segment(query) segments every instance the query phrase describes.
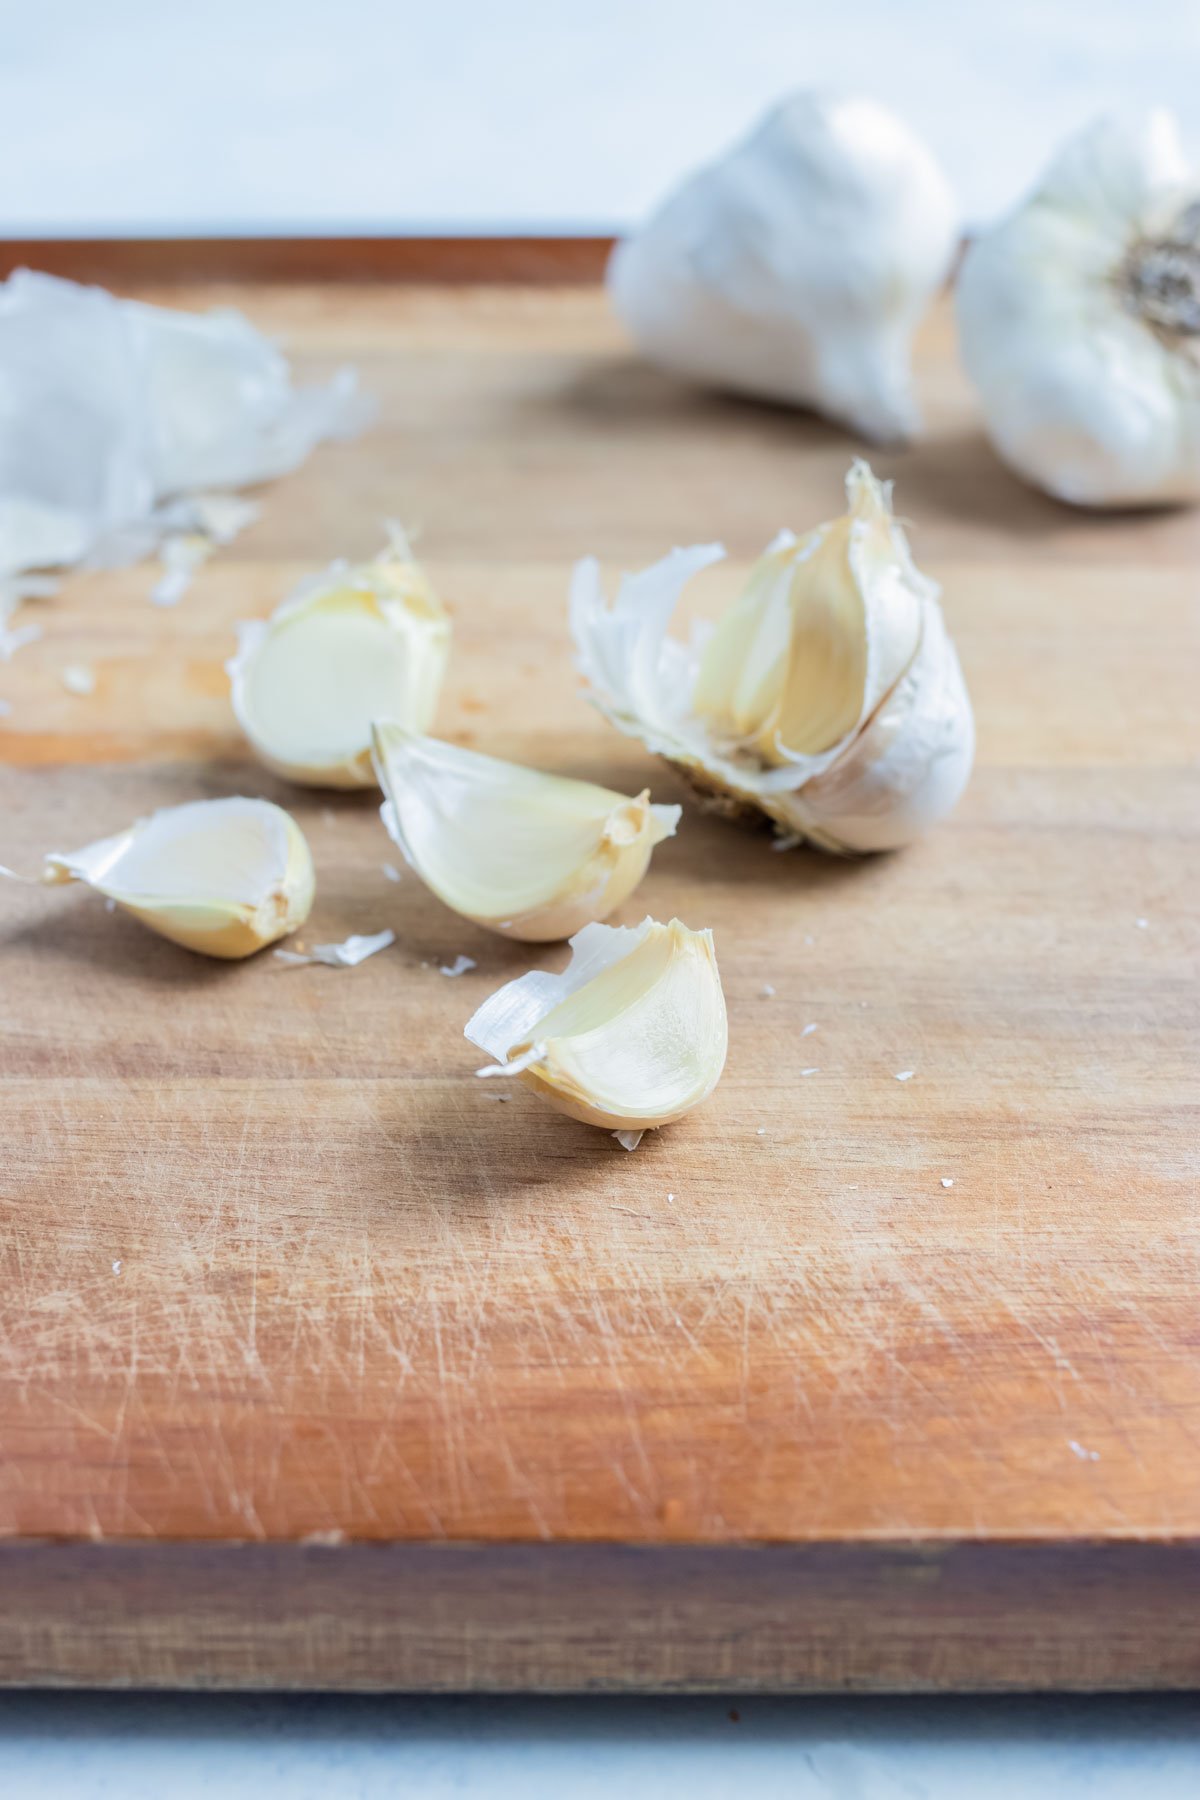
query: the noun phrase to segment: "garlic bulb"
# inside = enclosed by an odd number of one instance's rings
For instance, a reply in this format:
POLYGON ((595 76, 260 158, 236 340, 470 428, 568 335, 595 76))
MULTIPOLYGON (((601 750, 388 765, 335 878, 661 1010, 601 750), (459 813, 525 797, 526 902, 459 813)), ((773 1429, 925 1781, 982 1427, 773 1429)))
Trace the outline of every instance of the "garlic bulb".
POLYGON ((890 506, 890 490, 857 460, 847 476, 848 514, 797 539, 783 533, 753 569, 743 592, 706 640, 696 633, 688 646, 667 635, 668 622, 688 578, 725 554, 718 544, 677 551, 621 584, 614 606, 606 603, 594 559, 578 564, 572 584, 571 617, 579 664, 594 702, 614 724, 687 771, 701 788, 768 815, 782 831, 836 852, 868 852, 899 847, 950 810, 964 788, 974 756, 973 716, 957 657, 943 623, 936 584, 918 572, 890 506))
POLYGON ((47 855, 43 879, 50 884, 80 881, 116 903, 161 935, 192 950, 224 959, 241 959, 297 929, 309 915, 314 893, 314 870, 308 844, 291 815, 266 800, 239 797, 188 803, 157 812, 126 830, 71 853, 47 855))
POLYGON ((1172 118, 1157 112, 1135 133, 1110 120, 1096 123, 1063 146, 1033 196, 970 247, 959 280, 957 306, 963 358, 982 401, 990 435, 999 454, 1022 476, 1061 500, 1094 508, 1200 500, 1200 178, 1187 168, 1172 118))
POLYGON ((396 718, 420 732, 432 721, 449 655, 450 619, 399 531, 394 531, 391 548, 372 563, 351 569, 340 563, 302 587, 267 620, 240 625, 238 655, 229 663, 234 713, 266 765, 299 782, 335 788, 373 787, 370 728, 375 717, 396 718))
POLYGON ((910 437, 921 423, 912 391, 910 348, 914 329, 949 271, 960 231, 950 186, 930 152, 898 118, 870 100, 798 93, 772 110, 745 141, 686 181, 614 254, 607 279, 615 309, 641 350, 670 370, 755 396, 815 408, 875 441, 910 437))
POLYGON ((504 986, 480 1007, 464 1030, 467 1038, 503 1065, 480 1073, 511 1073, 569 1117, 612 1130, 637 1133, 675 1121, 710 1094, 723 1070, 727 1048, 726 1010, 710 931, 692 932, 676 919, 665 926, 648 918, 636 929, 590 924, 572 938, 572 962, 561 976, 536 970, 504 986))
POLYGON ((592 784, 548 775, 381 723, 374 727, 376 769, 386 797, 383 821, 411 867, 449 908, 483 926, 524 941, 558 940, 607 915, 630 894, 644 875, 654 846, 675 832, 681 808, 650 804, 648 789, 634 799, 592 784))

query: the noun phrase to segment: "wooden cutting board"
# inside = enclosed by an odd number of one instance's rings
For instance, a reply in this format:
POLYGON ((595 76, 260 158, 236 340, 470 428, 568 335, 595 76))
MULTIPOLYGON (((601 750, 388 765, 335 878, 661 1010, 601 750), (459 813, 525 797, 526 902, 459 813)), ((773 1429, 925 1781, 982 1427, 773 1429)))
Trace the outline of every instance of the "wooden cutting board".
POLYGON ((0 860, 21 867, 191 797, 261 792, 296 812, 319 870, 308 943, 394 927, 398 946, 354 970, 208 962, 166 944, 81 891, 0 891, 4 1159, 0 1175, 0 1674, 5 1680, 322 1686, 870 1688, 1188 1685, 1200 1677, 1200 1389, 1197 916, 1200 887, 1200 516, 1086 517, 1023 489, 988 452, 942 310, 920 346, 927 438, 879 455, 923 568, 938 579, 978 713, 979 767, 957 815, 903 855, 857 863, 772 851, 770 839, 699 814, 672 773, 605 725, 576 692, 564 620, 571 561, 594 552, 613 576, 678 544, 722 537, 731 557, 701 598, 717 606, 773 533, 836 514, 854 442, 814 419, 693 392, 634 360, 595 289, 336 284, 143 288, 187 307, 231 300, 286 342, 306 377, 351 359, 381 406, 378 425, 264 491, 262 520, 209 564, 175 610, 150 605, 151 567, 77 577, 34 613, 44 636, 0 670, 0 860), (438 726, 451 739, 687 807, 623 919, 673 915, 714 930, 731 1015, 728 1072, 707 1105, 631 1154, 517 1090, 502 1104, 461 1029, 480 999, 534 962, 559 968, 566 952, 502 943, 443 910, 396 861, 373 799, 296 790, 255 766, 230 716, 223 666, 239 619, 267 613, 299 577, 336 556, 373 554, 385 516, 404 518, 454 612, 455 654, 438 726), (63 668, 90 664, 95 693, 66 692, 63 668), (461 952, 477 966, 457 980, 439 972, 461 952))

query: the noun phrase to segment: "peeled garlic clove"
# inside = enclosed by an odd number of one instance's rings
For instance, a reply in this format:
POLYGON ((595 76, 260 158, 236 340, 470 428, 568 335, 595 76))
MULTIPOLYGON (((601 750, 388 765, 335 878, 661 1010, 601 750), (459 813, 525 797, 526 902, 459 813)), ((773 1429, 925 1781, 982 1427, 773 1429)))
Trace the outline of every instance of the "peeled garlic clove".
POLYGON ((466 1037, 562 1112, 575 1119, 609 1129, 636 1132, 677 1120, 711 1093, 722 1073, 728 1048, 725 1005, 710 931, 692 932, 675 918, 667 926, 648 918, 636 929, 590 924, 572 938, 573 960, 561 976, 537 970, 506 985, 481 1006, 465 1028, 466 1037))
POLYGON ((614 606, 607 605, 594 561, 580 564, 574 577, 571 612, 578 662, 594 702, 618 727, 690 772, 700 786, 770 817, 782 831, 834 851, 855 852, 898 848, 952 808, 969 777, 974 745, 973 717, 960 667, 939 611, 937 585, 918 572, 890 505, 890 492, 860 460, 847 475, 848 513, 798 539, 784 533, 752 570, 745 588, 708 637, 685 644, 667 635, 668 623, 688 579, 724 554, 718 545, 679 551, 621 584, 614 606))
POLYGON ((388 830, 415 872, 450 909, 490 929, 528 942, 560 939, 609 914, 632 892, 645 873, 654 846, 674 833, 681 808, 650 804, 648 789, 634 799, 593 784, 552 776, 406 731, 388 722, 374 726, 376 769, 387 799, 381 813, 388 830))
POLYGON ((425 731, 433 716, 449 656, 450 624, 445 610, 399 533, 395 533, 391 549, 373 562, 353 569, 336 563, 325 575, 304 585, 269 618, 239 626, 239 651, 228 666, 235 715, 265 764, 298 782, 336 788, 373 787, 370 728, 374 718, 396 718, 415 731, 425 731))
POLYGON ((1188 170, 1171 116, 1156 112, 1135 132, 1101 120, 1063 146, 1033 195, 1004 220, 978 237, 967 252, 958 283, 957 308, 962 356, 982 402, 989 434, 1000 456, 1023 477, 1063 501, 1096 508, 1200 500, 1200 177, 1188 170))
POLYGON ((163 936, 190 949, 219 958, 242 959, 299 927, 309 915, 314 893, 314 871, 308 845, 295 821, 282 809, 261 799, 239 797, 189 803, 159 811, 122 832, 71 853, 46 856, 44 880, 50 883, 80 881, 111 900, 163 936))
POLYGON ((668 369, 724 387, 817 409, 877 441, 911 436, 920 425, 912 388, 910 347, 913 331, 949 271, 960 231, 950 185, 930 152, 900 120, 873 101, 799 93, 774 108, 745 141, 683 183, 640 230, 617 247, 607 280, 615 309, 641 350, 668 369))

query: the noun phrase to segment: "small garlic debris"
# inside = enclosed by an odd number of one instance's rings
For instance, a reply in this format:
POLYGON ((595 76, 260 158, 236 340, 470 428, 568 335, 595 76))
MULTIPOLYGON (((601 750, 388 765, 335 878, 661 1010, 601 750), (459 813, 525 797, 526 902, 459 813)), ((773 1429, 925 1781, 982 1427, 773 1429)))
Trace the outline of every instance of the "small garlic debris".
POLYGON ((612 1133, 616 1140, 628 1153, 637 1149, 644 1135, 644 1131, 619 1130, 612 1133))
POLYGON ((258 755, 271 768, 299 782, 334 788, 373 787, 371 724, 375 718, 396 719, 416 731, 424 731, 432 720, 449 656, 450 619, 397 527, 390 547, 373 562, 353 568, 338 562, 322 575, 303 583, 267 620, 240 625, 238 654, 228 664, 234 713, 258 755))
POLYGON ((680 1118, 711 1093, 724 1067, 727 1045, 726 1010, 710 931, 692 932, 676 919, 665 925, 648 918, 636 929, 590 924, 572 938, 572 961, 561 976, 535 970, 498 990, 476 1012, 465 1029, 466 1038, 496 1059, 498 1067, 480 1073, 512 1074, 569 1117, 623 1134, 637 1135, 680 1118))
POLYGON ((63 686, 71 693, 80 696, 88 696, 94 693, 96 685, 96 677, 94 671, 88 664, 69 664, 63 669, 61 677, 63 686))
POLYGON ((804 1026, 800 1034, 801 1037, 806 1037, 816 1032, 818 1028, 817 1023, 813 1022, 804 1026))
POLYGON ((776 989, 773 984, 768 983, 764 983, 760 989, 760 998, 769 998, 774 997, 776 993, 776 989))
POLYGON ((681 808, 650 804, 648 789, 634 799, 586 782, 561 778, 480 754, 382 722, 374 727, 376 770, 386 798, 381 817, 409 865, 443 903, 462 916, 501 934, 530 942, 564 938, 607 915, 630 895, 646 871, 653 847, 674 833, 681 808))
POLYGON ((915 1070, 904 1070, 906 1071, 897 1072, 894 1077, 897 1081, 906 1082, 912 1078, 915 1073, 915 1070))
POLYGON ((1200 501, 1200 175, 1188 167, 1172 116, 1157 111, 1132 130, 1112 118, 1098 121, 1063 144, 1035 191, 1010 216, 973 239, 956 285, 959 335, 964 362, 980 396, 990 437, 1000 456, 1023 477, 1062 501, 1095 508, 1200 501))
POLYGON ((394 864, 388 862, 381 865, 383 874, 388 881, 392 883, 400 883, 402 879, 400 871, 394 864))
POLYGON ((820 1072, 820 1066, 804 1068, 799 1072, 801 1077, 808 1077, 816 1074, 820 1072))
POLYGON ((112 1261, 111 1267, 114 1274, 120 1274, 122 1270, 122 1259, 116 1259, 112 1261))
POLYGON ((959 238, 957 211, 948 182, 930 152, 900 119, 870 100, 799 92, 776 106, 744 141, 684 182, 640 230, 618 246, 609 267, 608 286, 615 308, 638 346, 666 368, 719 386, 814 408, 877 441, 910 436, 920 424, 911 384, 910 349, 913 330, 948 273, 959 238))
POLYGON ((1145 930, 1148 928, 1149 922, 1147 918, 1143 917, 1137 917, 1134 922, 1136 929, 1145 930))
POLYGON ((46 856, 43 880, 51 884, 81 881, 168 939, 199 952, 227 960, 245 957, 298 928, 309 915, 314 892, 314 872, 309 848, 297 824, 286 812, 265 800, 239 797, 187 803, 160 811, 117 834, 71 853, 46 856))
POLYGON ((460 953, 455 958, 452 965, 441 965, 439 971, 443 976, 452 977, 458 977, 476 967, 476 961, 470 957, 460 953))
POLYGON ((941 1186, 945 1189, 949 1189, 954 1186, 954 1182, 953 1178, 942 1177, 941 1180, 941 1186))
POLYGON ((370 935, 352 934, 341 942, 318 945, 308 952, 278 949, 274 953, 275 957, 289 966, 320 964, 336 967, 354 967, 395 942, 395 933, 388 928, 370 935))
POLYGON ((833 852, 850 853, 896 849, 951 810, 967 782, 974 754, 974 721, 959 662, 942 620, 936 584, 918 573, 891 507, 891 491, 857 460, 846 478, 850 512, 797 540, 784 533, 752 569, 745 588, 710 633, 686 645, 666 634, 670 617, 689 578, 724 555, 720 545, 674 551, 658 564, 622 581, 614 605, 607 605, 594 559, 578 564, 571 587, 571 620, 578 662, 593 702, 615 725, 684 769, 698 786, 768 816, 782 830, 833 852))

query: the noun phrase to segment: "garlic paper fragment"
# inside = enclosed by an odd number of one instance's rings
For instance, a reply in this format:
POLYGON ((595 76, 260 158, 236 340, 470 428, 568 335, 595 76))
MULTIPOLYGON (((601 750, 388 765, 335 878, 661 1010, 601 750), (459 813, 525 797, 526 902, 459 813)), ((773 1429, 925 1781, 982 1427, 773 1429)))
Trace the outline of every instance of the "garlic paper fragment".
POLYGON ((616 247, 607 281, 615 309, 639 347, 653 360, 683 375, 760 397, 814 408, 878 442, 912 436, 920 423, 912 388, 910 349, 914 329, 949 272, 960 229, 950 185, 930 152, 899 119, 870 100, 798 93, 774 108, 745 141, 683 183, 639 231, 616 247))
POLYGON ((958 283, 957 306, 962 357, 982 402, 989 434, 1000 456, 1020 475, 1062 501, 1097 508, 1200 500, 1200 176, 1188 169, 1171 116, 1156 112, 1133 132, 1112 121, 1099 121, 1064 145, 1031 198, 969 247, 958 283))
POLYGON ((262 799, 237 797, 188 803, 160 811, 117 834, 71 853, 47 855, 43 879, 50 884, 81 881, 173 942, 216 958, 241 959, 297 929, 310 914, 316 880, 308 845, 295 821, 284 810, 262 799))
POLYGON ((451 633, 449 616, 399 531, 393 531, 391 547, 371 563, 352 568, 341 562, 305 583, 266 620, 240 624, 238 653, 228 664, 234 713, 261 759, 278 772, 305 784, 345 789, 375 786, 370 727, 376 717, 396 718, 418 732, 432 722, 447 665, 451 633))
POLYGON ((294 388, 287 359, 237 312, 223 308, 199 315, 117 298, 103 290, 20 269, 0 289, 0 573, 81 563, 120 565, 147 554, 168 530, 205 529, 202 491, 256 483, 295 469, 323 439, 353 434, 369 416, 348 369, 325 387, 294 388))
POLYGON ((613 1131, 639 1132, 675 1121, 709 1095, 723 1072, 727 1049, 726 1010, 710 931, 692 932, 676 919, 665 925, 648 918, 636 929, 590 924, 572 938, 572 962, 561 976, 536 970, 504 986, 481 1006, 466 1026, 465 1037, 503 1065, 480 1074, 512 1074, 569 1117, 613 1131))
POLYGON ((614 605, 607 604, 594 559, 578 564, 572 583, 571 621, 578 662, 594 703, 616 726, 685 770, 702 789, 770 817, 784 836, 843 853, 887 850, 908 842, 953 807, 967 782, 975 750, 973 717, 959 663, 941 617, 937 585, 915 569, 903 531, 891 513, 890 490, 859 460, 846 477, 850 512, 798 539, 783 533, 753 568, 743 591, 708 636, 696 631, 689 645, 667 635, 668 623, 688 579, 725 554, 715 545, 675 551, 655 565, 622 581, 614 605))
POLYGON ((681 808, 650 804, 648 789, 634 799, 583 781, 560 778, 471 751, 382 722, 374 728, 376 769, 387 800, 381 812, 385 825, 411 867, 446 906, 486 928, 527 942, 566 938, 586 924, 605 918, 632 892, 645 873, 653 847, 674 833, 681 808))

